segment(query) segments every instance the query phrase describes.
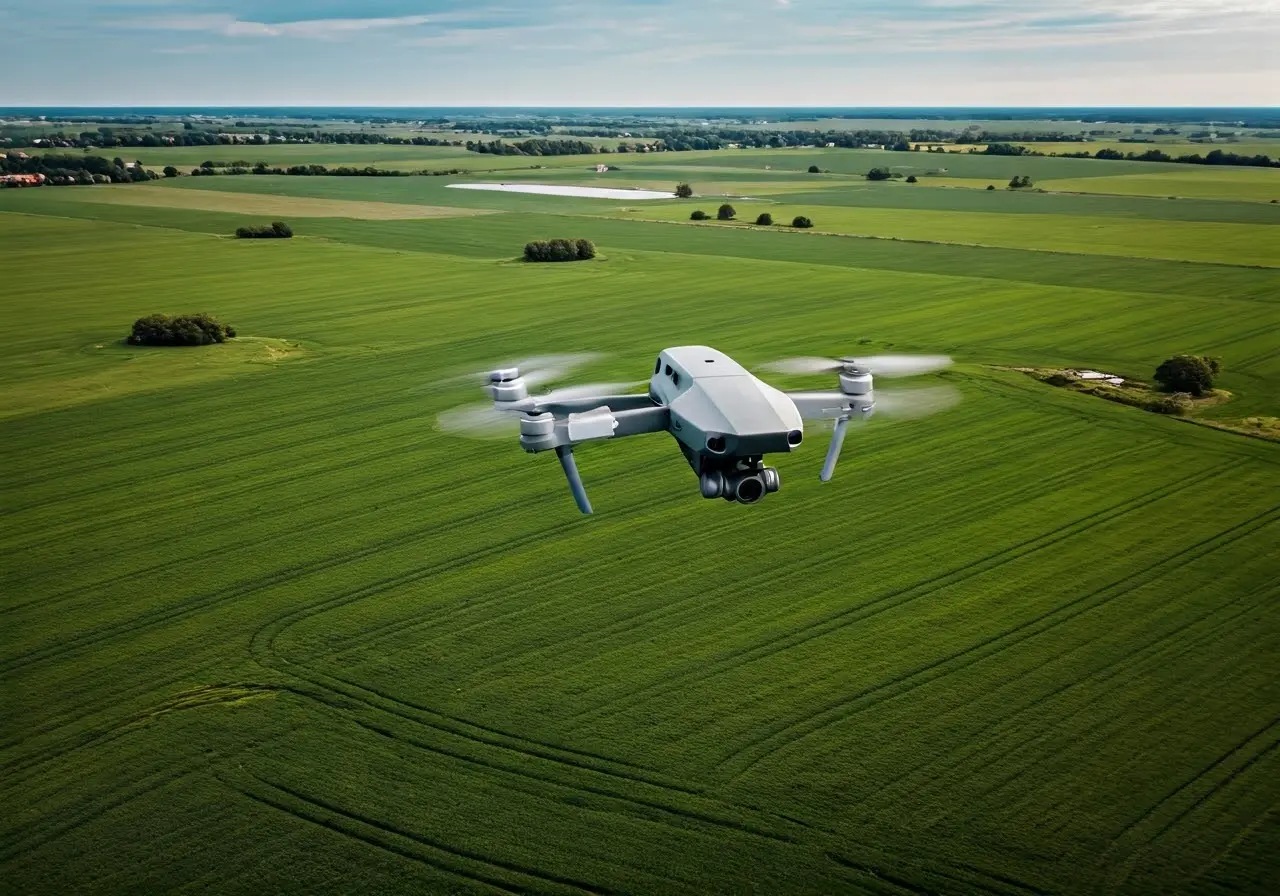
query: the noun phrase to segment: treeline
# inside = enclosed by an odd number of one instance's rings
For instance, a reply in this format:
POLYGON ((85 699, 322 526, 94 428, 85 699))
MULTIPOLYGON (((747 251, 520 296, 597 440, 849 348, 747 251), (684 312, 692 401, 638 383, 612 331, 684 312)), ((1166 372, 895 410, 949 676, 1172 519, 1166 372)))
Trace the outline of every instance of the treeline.
MULTIPOLYGON (((1280 159, 1272 159, 1264 154, 1248 156, 1216 149, 1203 156, 1199 154, 1172 156, 1158 149, 1152 149, 1139 153, 1131 151, 1126 153, 1112 148, 1103 148, 1091 153, 1087 151, 1050 154, 1056 157, 1130 161, 1250 167, 1280 167, 1280 159)), ((1044 156, 1045 154, 1017 144, 994 143, 987 145, 982 151, 970 150, 979 154, 1009 156, 1044 156)))
POLYGON ((113 128, 103 127, 93 131, 83 131, 76 134, 61 132, 39 135, 27 135, 17 132, 9 133, 14 146, 49 146, 57 148, 149 148, 175 146, 260 145, 278 143, 307 144, 384 144, 463 147, 463 141, 436 137, 387 135, 371 132, 333 132, 318 130, 288 130, 272 129, 259 133, 229 133, 195 129, 158 132, 117 131, 113 128))
POLYGON ((545 241, 533 241, 526 244, 523 253, 524 260, 531 262, 558 262, 594 259, 596 253, 594 244, 586 239, 562 239, 558 238, 545 241))
POLYGON ((498 155, 553 156, 587 154, 595 153, 599 151, 595 145, 581 140, 551 139, 543 139, 539 138, 511 143, 505 143, 500 140, 485 142, 466 141, 464 145, 468 151, 498 155))
POLYGON ((99 156, 81 156, 48 154, 19 159, 9 153, 6 158, 0 160, 0 174, 43 174, 49 185, 87 185, 97 183, 133 183, 157 179, 157 175, 136 162, 131 164, 118 157, 110 160, 99 156))
MULTIPOLYGON (((261 161, 250 166, 246 161, 225 162, 208 160, 190 172, 191 176, 245 175, 328 176, 396 177, 413 176, 447 176, 465 173, 464 169, 447 169, 435 170, 425 169, 410 171, 391 169, 380 169, 369 165, 361 168, 346 166, 331 168, 318 164, 297 165, 285 167, 271 166, 261 161)), ((166 168, 167 176, 170 169, 166 168)))

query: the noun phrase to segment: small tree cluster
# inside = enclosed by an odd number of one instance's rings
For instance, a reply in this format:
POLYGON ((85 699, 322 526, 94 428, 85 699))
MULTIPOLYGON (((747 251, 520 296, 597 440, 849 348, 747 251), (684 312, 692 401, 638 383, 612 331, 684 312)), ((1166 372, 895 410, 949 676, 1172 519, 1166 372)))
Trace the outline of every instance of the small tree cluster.
POLYGON ((1185 393, 1198 397, 1213 389, 1213 377, 1221 372, 1221 364, 1219 359, 1205 356, 1178 355, 1163 362, 1155 372, 1154 377, 1168 392, 1185 393))
POLYGON ((761 213, 757 218, 755 223, 759 226, 772 226, 774 223, 771 213, 761 213))
POLYGON ((690 216, 690 220, 699 221, 707 220, 709 217, 705 211, 701 210, 694 210, 690 216))
POLYGON ((693 194, 693 188, 687 183, 681 183, 676 186, 675 192, 676 198, 690 198, 693 194))
POLYGON ((731 204, 721 204, 717 212, 717 218, 722 221, 735 219, 736 211, 731 204))
POLYGON ((290 238, 294 235, 291 228, 287 223, 278 221, 268 225, 249 227, 238 227, 235 232, 236 237, 241 239, 258 238, 290 238))
POLYGON ((1009 183, 1009 188, 1016 189, 1027 188, 1032 186, 1032 179, 1028 176, 1024 175, 1022 176, 1014 176, 1009 183))
POLYGON ((793 220, 792 227, 796 228, 805 229, 813 227, 813 223, 807 216, 796 216, 793 220))
POLYGON ((914 184, 918 182, 917 176, 913 174, 906 177, 906 183, 914 184))
POLYGON ((554 262, 586 260, 596 257, 595 247, 591 241, 584 239, 571 240, 558 238, 546 241, 531 241, 524 246, 524 260, 531 262, 554 262))
POLYGON ((866 175, 866 179, 872 181, 881 181, 891 179, 892 173, 888 167, 873 167, 866 175))
POLYGON ((224 342, 226 338, 233 338, 237 335, 233 327, 221 323, 206 312, 188 315, 169 316, 161 314, 153 314, 136 320, 127 342, 134 345, 171 346, 204 345, 224 342))
POLYGON ((816 165, 810 165, 808 169, 808 173, 812 174, 816 174, 821 173, 819 167, 816 165))

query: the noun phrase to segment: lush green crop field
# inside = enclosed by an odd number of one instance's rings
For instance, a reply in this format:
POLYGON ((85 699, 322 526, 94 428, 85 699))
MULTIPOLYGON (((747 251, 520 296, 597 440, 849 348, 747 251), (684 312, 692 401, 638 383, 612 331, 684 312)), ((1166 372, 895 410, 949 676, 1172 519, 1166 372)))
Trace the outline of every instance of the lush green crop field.
MULTIPOLYGON (((1141 219, 1152 199, 1060 196, 1127 210, 1131 228, 1070 253, 626 220, 620 202, 450 190, 446 178, 183 178, 158 190, 220 192, 206 209, 114 203, 95 187, 0 192, 0 433, 3 717, 0 873, 15 892, 860 892, 881 893, 1268 892, 1280 871, 1280 446, 1041 385, 1007 366, 1091 365, 1141 378, 1178 350, 1220 355, 1232 399, 1204 417, 1280 416, 1280 273, 1255 264, 1271 226, 1254 219, 1141 219), (826 433, 812 425, 799 452, 776 459, 785 487, 754 508, 707 501, 666 435, 582 447, 578 457, 597 515, 578 516, 553 459, 441 431, 436 415, 481 395, 461 374, 525 354, 603 351, 577 380, 640 380, 662 346, 711 343, 751 366, 782 355, 889 351, 950 352, 959 364, 938 377, 964 393, 960 406, 923 421, 874 420, 851 435, 835 481, 817 482, 826 433), (445 219, 288 218, 299 236, 291 241, 233 241, 233 227, 261 220, 234 202, 271 196, 489 209, 493 214, 445 219), (242 338, 204 350, 142 350, 119 341, 140 314, 207 310, 236 325, 242 338), (597 262, 546 266, 514 262, 525 240, 562 234, 596 240, 597 262), (1212 244, 1216 263, 1171 259, 1212 244)), ((1060 215, 947 209, 816 205, 814 215, 963 221, 1054 243, 1120 218, 1068 204, 1060 215)), ((823 386, 820 378, 779 379, 780 386, 823 386)), ((751 184, 740 171, 711 183, 751 184)))

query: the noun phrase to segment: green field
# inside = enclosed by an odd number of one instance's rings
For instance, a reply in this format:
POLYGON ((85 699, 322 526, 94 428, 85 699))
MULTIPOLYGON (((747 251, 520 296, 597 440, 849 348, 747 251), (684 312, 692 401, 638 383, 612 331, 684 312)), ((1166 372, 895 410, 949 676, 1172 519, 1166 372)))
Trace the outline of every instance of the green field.
MULTIPOLYGON (((996 893, 1270 893, 1280 871, 1280 444, 1211 427, 1280 416, 1280 253, 1273 207, 1222 193, 1221 172, 1177 169, 1187 201, 1148 199, 1119 188, 1170 166, 1030 158, 1033 178, 1077 178, 1085 196, 865 184, 866 152, 801 151, 648 158, 616 174, 693 183, 700 193, 751 188, 739 211, 808 212, 827 234, 686 223, 691 203, 622 202, 449 189, 463 178, 190 177, 148 187, 58 187, 0 191, 0 329, 4 726, 0 874, 14 892, 996 893), (597 515, 578 516, 554 459, 443 432, 437 415, 481 395, 463 374, 519 356, 586 350, 604 352, 576 381, 642 380, 663 346, 713 344, 750 367, 790 354, 948 352, 957 366, 922 382, 954 384, 964 402, 923 421, 874 420, 850 434, 835 480, 817 482, 827 434, 813 424, 798 452, 777 459, 783 490, 753 508, 706 500, 667 435, 585 446, 577 454, 597 515), (1219 355, 1229 399, 1188 420, 1164 417, 1042 384, 1008 367, 1092 366, 1145 380, 1163 358, 1184 351, 1219 355), (202 349, 138 349, 121 343, 135 317, 204 309, 237 326, 238 340, 202 349), (229 239, 271 197, 361 203, 369 217, 290 217, 291 241, 229 239), (601 257, 571 266, 516 263, 524 241, 556 236, 593 238, 601 257), (375 215, 385 202, 492 212, 448 219, 375 215), (841 175, 801 176, 811 157, 841 175), (107 191, 151 190, 140 205, 107 191)), ((595 184, 573 159, 527 179, 595 184)), ((958 177, 994 177, 1009 160, 983 158, 958 177)), ((822 376, 777 379, 780 386, 824 387, 822 376)))

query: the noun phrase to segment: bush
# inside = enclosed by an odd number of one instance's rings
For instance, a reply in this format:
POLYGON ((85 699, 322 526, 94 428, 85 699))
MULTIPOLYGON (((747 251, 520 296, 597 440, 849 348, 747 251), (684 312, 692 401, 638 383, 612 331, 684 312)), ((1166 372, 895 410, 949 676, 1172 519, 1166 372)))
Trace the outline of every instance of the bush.
POLYGON ((1191 396, 1187 393, 1178 392, 1167 395, 1163 395, 1147 404, 1149 410, 1158 413, 1173 415, 1184 415, 1191 409, 1191 396))
POLYGON ((985 189, 988 191, 993 191, 996 189, 994 185, 988 185, 985 189))
POLYGON ((909 175, 906 179, 906 183, 910 183, 913 184, 918 182, 916 175, 909 175))
POLYGON ((523 256, 527 262, 560 262, 594 259, 596 253, 594 243, 585 239, 568 239, 558 238, 546 241, 535 241, 525 244, 523 256))
POLYGON ((890 169, 883 167, 874 167, 866 175, 866 179, 872 181, 881 181, 890 179, 892 176, 890 169))
POLYGON ((679 198, 688 198, 692 197, 693 193, 692 187, 687 183, 679 183, 675 190, 675 195, 679 198))
POLYGON ((816 165, 810 165, 808 169, 808 173, 812 174, 816 174, 820 173, 820 168, 816 165))
POLYGON ((165 166, 163 170, 164 177, 169 178, 173 178, 178 176, 179 172, 177 168, 171 165, 169 166, 165 166))
POLYGON ((814 227, 812 222, 807 216, 798 216, 793 219, 792 226, 795 228, 799 228, 804 229, 814 227))
POLYGON ((277 221, 268 226, 248 227, 241 227, 236 229, 235 236, 240 239, 257 238, 290 238, 294 235, 291 228, 287 223, 277 221))
POLYGON ((735 209, 727 203, 720 206, 717 212, 717 218, 720 220, 732 220, 736 215, 735 209))
POLYGON ((1213 389, 1213 377, 1220 372, 1221 367, 1219 359, 1202 356, 1178 355, 1165 361, 1156 369, 1154 377, 1168 392, 1185 393, 1198 397, 1213 389))
POLYGON ((1009 188, 1016 189, 1028 188, 1032 186, 1032 181, 1030 177, 1025 175, 1023 176, 1014 176, 1009 183, 1009 188))
POLYGON ((154 314, 138 319, 133 325, 131 334, 126 340, 129 344, 161 346, 205 345, 224 342, 226 338, 235 338, 235 329, 221 323, 206 313, 170 317, 162 314, 154 314))
POLYGON ((701 221, 706 220, 710 217, 703 210, 695 210, 690 214, 690 219, 696 221, 701 221))
POLYGON ((774 222, 770 213, 761 213, 757 218, 755 224, 761 226, 772 226, 774 222))

